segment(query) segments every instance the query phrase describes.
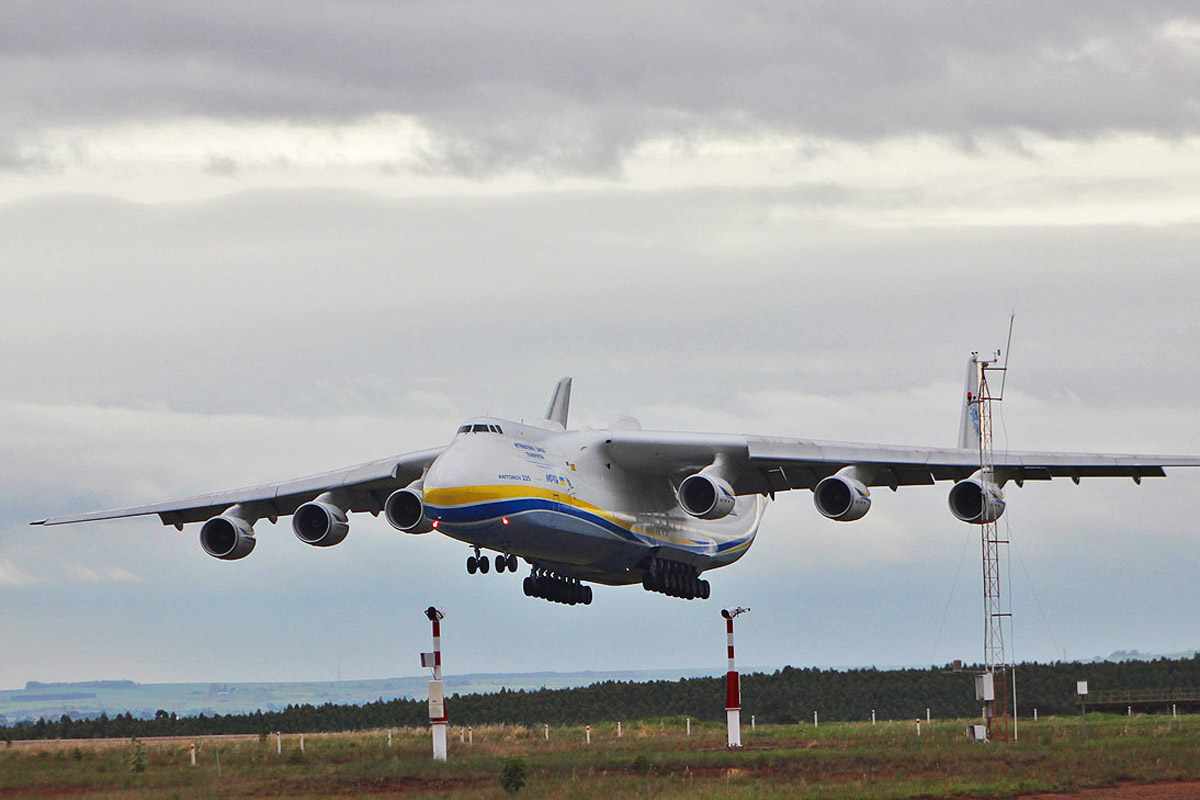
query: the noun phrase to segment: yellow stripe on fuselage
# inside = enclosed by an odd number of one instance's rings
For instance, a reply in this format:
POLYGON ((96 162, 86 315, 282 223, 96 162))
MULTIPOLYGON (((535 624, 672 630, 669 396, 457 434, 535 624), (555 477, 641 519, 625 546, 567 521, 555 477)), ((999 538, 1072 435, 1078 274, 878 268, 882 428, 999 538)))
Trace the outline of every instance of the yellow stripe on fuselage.
POLYGON ((465 506, 479 503, 531 498, 545 499, 569 505, 592 513, 628 530, 632 530, 632 520, 627 516, 622 516, 566 493, 527 484, 512 485, 500 484, 498 485, 475 485, 452 487, 433 488, 425 492, 425 501, 434 506, 465 506))
MULTIPOLYGON (((432 488, 425 491, 425 501, 433 507, 459 507, 490 502, 531 498, 544 499, 572 506, 596 515, 630 532, 668 544, 682 544, 676 541, 676 536, 690 535, 707 536, 706 532, 680 529, 673 536, 659 531, 637 526, 633 515, 616 513, 564 492, 527 484, 490 484, 432 488)), ((725 555, 739 552, 749 547, 753 537, 749 536, 747 540, 721 554, 725 555)))

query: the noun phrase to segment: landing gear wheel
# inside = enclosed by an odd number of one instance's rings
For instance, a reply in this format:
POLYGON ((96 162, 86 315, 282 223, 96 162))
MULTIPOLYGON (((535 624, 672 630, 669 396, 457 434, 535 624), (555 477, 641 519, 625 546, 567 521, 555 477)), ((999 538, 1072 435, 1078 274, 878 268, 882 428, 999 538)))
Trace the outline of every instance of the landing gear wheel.
POLYGON ((700 592, 699 594, 700 598, 705 600, 709 599, 711 590, 710 583, 706 580, 700 580, 700 592))
POLYGON ((507 567, 509 571, 515 573, 518 568, 518 562, 517 557, 513 554, 509 554, 506 559, 507 563, 507 567))
POLYGON ((495 562, 496 570, 497 574, 502 574, 505 570, 507 565, 507 561, 505 557, 501 555, 496 557, 495 562))
POLYGON ((478 560, 478 569, 481 574, 486 574, 489 572, 490 564, 490 560, 488 556, 480 556, 478 560))
POLYGON ((473 556, 468 556, 466 563, 466 567, 468 574, 475 574, 477 570, 478 566, 478 560, 473 556))
POLYGON ((526 597, 532 596, 533 582, 533 577, 526 577, 523 581, 523 591, 526 597))
POLYGON ((593 595, 591 586, 584 586, 583 589, 583 601, 585 605, 591 605, 593 595))

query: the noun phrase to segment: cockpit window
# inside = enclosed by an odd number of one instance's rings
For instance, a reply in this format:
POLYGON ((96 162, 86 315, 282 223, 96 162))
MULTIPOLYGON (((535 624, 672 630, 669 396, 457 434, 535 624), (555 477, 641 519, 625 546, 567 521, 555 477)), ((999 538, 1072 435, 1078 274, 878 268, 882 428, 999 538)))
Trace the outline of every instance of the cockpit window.
POLYGON ((472 430, 470 425, 463 425, 458 429, 457 433, 461 434, 464 433, 468 433, 472 430))
POLYGON ((485 424, 475 424, 473 427, 474 432, 488 432, 488 426, 485 424))
POLYGON ((491 427, 495 433, 500 434, 504 433, 499 425, 492 425, 491 427))

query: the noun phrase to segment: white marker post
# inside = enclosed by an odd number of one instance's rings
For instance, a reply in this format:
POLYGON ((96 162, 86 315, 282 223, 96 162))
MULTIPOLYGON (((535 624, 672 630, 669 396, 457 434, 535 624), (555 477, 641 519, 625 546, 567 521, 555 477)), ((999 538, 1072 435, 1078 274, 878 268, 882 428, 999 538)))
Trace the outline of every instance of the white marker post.
POLYGON ((617 737, 621 739, 623 735, 622 726, 622 722, 618 720, 617 725, 617 737))
POLYGON ((871 715, 871 724, 874 726, 876 723, 876 710, 872 708, 871 715))
POLYGON ((926 709, 926 723, 930 723, 931 721, 931 710, 928 706, 926 709))
POLYGON ((813 722, 814 728, 819 727, 818 711, 814 710, 813 713, 813 722))
POLYGON ((590 724, 585 726, 585 740, 586 744, 591 745, 591 728, 590 724))
POLYGON ((756 728, 755 715, 752 715, 751 720, 751 725, 753 731, 756 728))
POLYGON ((277 755, 281 755, 282 751, 281 740, 281 733, 276 731, 277 747, 277 755))
POLYGON ((299 741, 299 749, 302 754, 305 752, 305 743, 304 734, 300 734, 299 741))
POLYGON ((544 724, 544 739, 549 742, 549 726, 548 724, 544 724))
POLYGON ((1033 719, 1036 723, 1038 720, 1038 710, 1036 706, 1033 710, 1033 719))
POLYGON ((729 748, 741 748, 740 725, 741 700, 740 693, 740 677, 735 664, 734 637, 734 617, 749 611, 749 609, 738 607, 731 611, 723 608, 721 615, 726 619, 728 665, 726 679, 727 746, 729 748))
POLYGON ((193 742, 190 746, 190 763, 193 768, 197 765, 196 756, 196 744, 193 742))
POLYGON ((686 735, 690 737, 691 733, 691 724, 690 717, 685 719, 686 729, 686 735))
POLYGON ((429 653, 421 653, 421 667, 433 667, 433 678, 429 683, 429 715, 431 728, 434 761, 447 761, 447 733, 448 717, 445 703, 440 644, 440 620, 444 618, 444 613, 431 606, 424 611, 432 626, 433 651, 429 653))

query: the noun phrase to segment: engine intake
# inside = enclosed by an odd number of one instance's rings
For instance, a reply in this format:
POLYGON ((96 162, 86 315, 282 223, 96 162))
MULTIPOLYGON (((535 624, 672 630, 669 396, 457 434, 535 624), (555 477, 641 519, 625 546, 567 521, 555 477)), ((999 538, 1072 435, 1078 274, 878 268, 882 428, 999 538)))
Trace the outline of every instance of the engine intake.
POLYGON ((307 544, 318 547, 326 547, 340 544, 348 534, 349 525, 346 512, 335 505, 318 499, 301 505, 294 514, 292 520, 293 530, 298 539, 307 544))
POLYGON ((1003 515, 1006 505, 1001 489, 991 482, 982 480, 976 475, 956 483, 951 489, 948 498, 950 510, 955 517, 961 521, 974 524, 983 524, 995 522, 1003 515))
POLYGON ((252 524, 239 517, 230 515, 221 515, 205 521, 200 531, 200 541, 202 548, 208 555, 223 560, 237 560, 248 556, 254 549, 256 543, 252 524))
POLYGON ((678 487, 677 497, 680 507, 691 516, 701 519, 718 519, 726 516, 734 509, 736 497, 730 484, 723 479, 701 472, 685 478, 678 487))
POLYGON ((384 504, 384 515, 390 525, 400 531, 412 534, 420 534, 427 533, 433 530, 432 522, 426 518, 424 511, 423 494, 419 489, 407 487, 394 491, 387 499, 384 504))
POLYGON ((845 522, 859 520, 867 514, 871 506, 869 489, 860 480, 844 475, 836 474, 823 479, 814 487, 813 496, 815 506, 819 513, 832 520, 845 522))

